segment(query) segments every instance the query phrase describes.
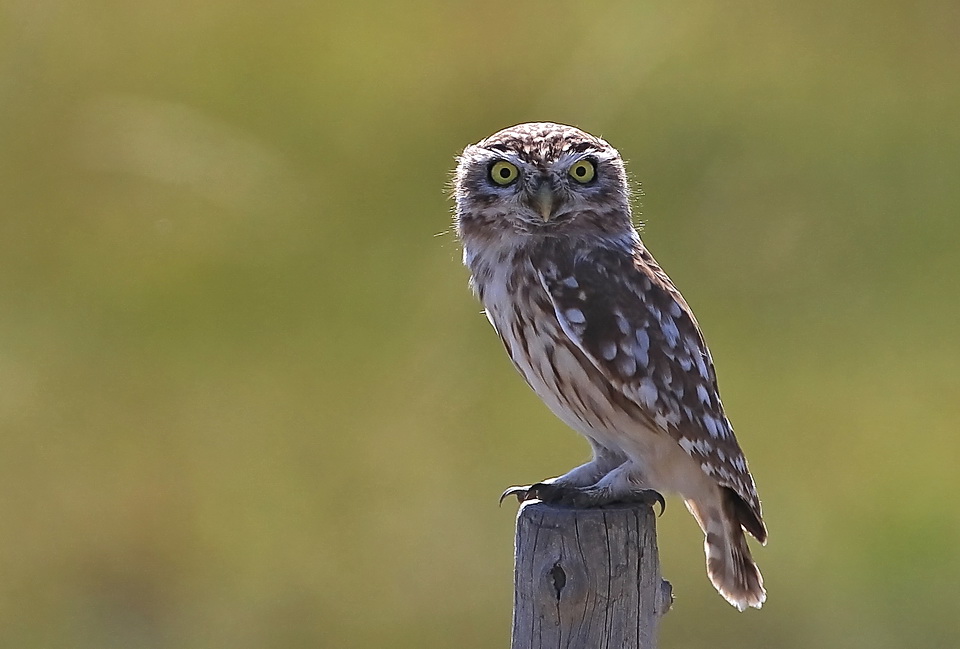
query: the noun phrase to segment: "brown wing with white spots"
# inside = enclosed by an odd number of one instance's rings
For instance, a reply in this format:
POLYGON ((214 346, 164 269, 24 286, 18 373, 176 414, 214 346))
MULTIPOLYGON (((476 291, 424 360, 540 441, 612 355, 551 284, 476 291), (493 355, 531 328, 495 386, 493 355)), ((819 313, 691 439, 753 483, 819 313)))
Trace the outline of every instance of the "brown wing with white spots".
POLYGON ((557 263, 557 255, 539 269, 542 285, 550 297, 563 330, 605 376, 623 394, 638 405, 660 429, 672 436, 689 455, 700 462, 702 469, 738 496, 741 522, 761 543, 767 538, 754 482, 720 401, 715 372, 710 354, 691 310, 673 284, 641 244, 633 257, 607 248, 571 258, 567 267, 557 263))

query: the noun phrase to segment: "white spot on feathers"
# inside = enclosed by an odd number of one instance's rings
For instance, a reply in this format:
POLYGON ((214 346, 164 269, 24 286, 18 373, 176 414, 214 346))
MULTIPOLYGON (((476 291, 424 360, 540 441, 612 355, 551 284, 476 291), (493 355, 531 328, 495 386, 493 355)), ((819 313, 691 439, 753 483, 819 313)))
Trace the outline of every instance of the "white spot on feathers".
POLYGON ((574 324, 583 324, 586 320, 584 313, 580 309, 576 308, 565 309, 564 314, 568 321, 574 324))
POLYGON ((700 401, 708 406, 710 403, 710 397, 709 393, 706 388, 703 384, 697 384, 697 394, 700 401))
POLYGON ((656 401, 658 395, 658 391, 652 380, 648 377, 643 377, 639 382, 637 390, 639 401, 643 404, 650 408, 652 408, 656 401))
POLYGON ((618 368, 623 376, 627 377, 631 377, 636 373, 637 367, 636 361, 632 355, 626 354, 619 357, 617 364, 618 368))
POLYGON ((680 336, 676 323, 673 319, 668 317, 662 321, 662 331, 665 337, 667 344, 672 348, 676 347, 680 336))
POLYGON ((604 359, 608 361, 612 361, 616 357, 617 353, 617 344, 611 341, 607 341, 602 344, 601 349, 601 354, 604 359))
POLYGON ((649 362, 649 333, 644 329, 638 329, 635 335, 637 342, 637 346, 635 349, 635 356, 637 361, 640 366, 647 366, 649 362))
POLYGON ((696 357, 696 363, 698 371, 700 375, 703 379, 708 380, 709 378, 707 367, 702 354, 697 352, 696 357))
POLYGON ((710 415, 704 415, 702 420, 707 431, 712 438, 724 438, 728 437, 727 426, 724 422, 710 415))
POLYGON ((713 449, 711 444, 706 439, 700 438, 696 438, 680 437, 679 444, 689 453, 696 453, 702 456, 708 456, 713 449))

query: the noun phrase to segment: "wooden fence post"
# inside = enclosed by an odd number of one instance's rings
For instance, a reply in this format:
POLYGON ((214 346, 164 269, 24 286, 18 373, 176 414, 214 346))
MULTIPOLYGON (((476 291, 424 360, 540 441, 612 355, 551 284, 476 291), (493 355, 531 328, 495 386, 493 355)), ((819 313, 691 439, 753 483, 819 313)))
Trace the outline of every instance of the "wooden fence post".
POLYGON ((649 505, 639 504, 590 509, 571 509, 533 501, 522 504, 517 517, 515 555, 515 590, 511 649, 656 649, 659 618, 669 609, 672 599, 670 584, 661 578, 653 510, 649 505))

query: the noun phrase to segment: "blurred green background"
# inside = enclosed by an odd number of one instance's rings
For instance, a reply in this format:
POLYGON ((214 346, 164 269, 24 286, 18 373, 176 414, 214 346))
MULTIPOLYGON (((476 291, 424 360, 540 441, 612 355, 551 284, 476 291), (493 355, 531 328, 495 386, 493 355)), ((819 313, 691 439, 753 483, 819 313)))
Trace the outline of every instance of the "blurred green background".
POLYGON ((494 2, 344 3, 37 2, 4 0, 0 6, 0 646, 24 648, 507 647, 511 623, 513 506, 495 504, 503 487, 561 473, 588 456, 585 443, 551 416, 515 373, 466 286, 445 187, 459 149, 503 127, 530 119, 574 123, 618 146, 644 190, 645 240, 695 308, 717 361, 724 400, 756 475, 772 537, 757 554, 770 594, 764 610, 737 614, 707 584, 698 530, 677 499, 659 522, 662 566, 678 597, 662 628, 663 647, 954 647, 960 644, 960 299, 960 6, 955 2, 494 2))

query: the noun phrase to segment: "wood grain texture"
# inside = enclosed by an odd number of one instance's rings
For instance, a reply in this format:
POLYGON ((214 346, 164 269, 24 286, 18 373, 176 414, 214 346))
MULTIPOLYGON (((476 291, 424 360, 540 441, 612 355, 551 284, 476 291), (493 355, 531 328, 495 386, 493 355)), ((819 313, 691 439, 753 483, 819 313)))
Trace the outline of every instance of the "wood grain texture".
POLYGON ((628 505, 595 509, 569 509, 533 501, 522 505, 517 518, 515 557, 515 589, 512 649, 652 649, 656 647, 659 619, 669 608, 672 598, 669 584, 661 579, 656 539, 654 514, 649 505, 628 505))

